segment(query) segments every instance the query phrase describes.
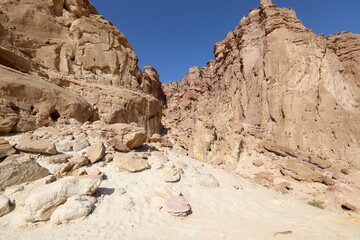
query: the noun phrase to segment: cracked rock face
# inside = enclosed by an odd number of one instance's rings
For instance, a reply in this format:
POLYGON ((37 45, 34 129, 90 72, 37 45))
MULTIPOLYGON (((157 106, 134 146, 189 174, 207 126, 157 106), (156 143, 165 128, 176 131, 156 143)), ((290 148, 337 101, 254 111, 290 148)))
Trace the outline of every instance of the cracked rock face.
MULTIPOLYGON (((88 105, 84 103, 76 110, 80 116, 82 111, 86 117, 80 121, 95 120, 100 119, 108 123, 129 123, 134 122, 145 128, 150 136, 161 128, 162 104, 166 102, 157 71, 148 65, 143 72, 137 67, 138 59, 133 49, 123 34, 111 23, 98 14, 96 10, 88 0, 47 0, 43 1, 33 0, 20 1, 12 0, 0 0, 0 64, 23 73, 33 75, 38 79, 43 78, 49 82, 65 88, 78 97, 89 103, 88 105)), ((37 127, 47 125, 61 117, 66 118, 74 114, 54 106, 41 113, 37 106, 27 106, 24 102, 31 102, 31 91, 27 91, 16 86, 9 86, 15 88, 20 95, 30 95, 29 99, 14 99, 1 93, 1 99, 5 101, 5 107, 17 110, 15 116, 0 119, 4 126, 0 126, 1 131, 22 131, 33 130, 16 126, 23 119, 30 119, 31 124, 37 127)), ((4 80, 0 78, 0 92, 8 92, 8 86, 4 86, 4 80)), ((47 88, 42 90, 46 92, 47 88)))
POLYGON ((347 32, 325 38, 306 28, 298 18, 292 9, 278 8, 269 1, 261 1, 261 7, 250 11, 249 16, 244 17, 234 31, 229 33, 225 39, 215 44, 214 51, 216 61, 208 61, 208 66, 203 68, 192 67, 182 81, 164 85, 168 103, 168 107, 165 112, 165 125, 172 128, 173 140, 197 159, 210 162, 220 156, 222 162, 238 162, 251 144, 256 151, 258 145, 266 143, 274 144, 282 149, 287 149, 286 155, 307 158, 312 155, 334 162, 347 162, 353 167, 359 167, 358 158, 360 147, 359 75, 360 36, 347 32))

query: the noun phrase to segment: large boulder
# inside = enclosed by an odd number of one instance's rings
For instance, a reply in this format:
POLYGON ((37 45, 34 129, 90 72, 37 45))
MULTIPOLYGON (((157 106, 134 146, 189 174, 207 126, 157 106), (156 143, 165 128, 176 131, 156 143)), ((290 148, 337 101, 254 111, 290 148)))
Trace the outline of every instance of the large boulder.
POLYGON ((19 150, 24 152, 35 153, 40 153, 53 155, 57 154, 57 150, 54 144, 48 141, 42 140, 37 140, 33 138, 29 138, 25 137, 19 140, 15 146, 15 148, 19 150))
POLYGON ((113 146, 119 145, 118 141, 119 141, 123 142, 126 146, 127 148, 132 149, 139 147, 142 144, 147 140, 147 135, 145 129, 141 127, 138 127, 134 125, 118 123, 119 124, 113 124, 106 127, 102 129, 102 134, 108 138, 113 139, 115 140, 110 140, 110 143, 114 143, 113 146))
POLYGON ((84 218, 90 214, 94 206, 88 199, 88 198, 81 196, 75 196, 68 198, 66 202, 55 210, 51 216, 50 221, 55 223, 58 224, 67 221, 75 220, 84 218))
POLYGON ((4 190, 5 188, 9 186, 21 184, 26 182, 40 179, 48 175, 49 171, 45 168, 41 167, 35 160, 27 159, 25 160, 16 160, 10 161, 6 160, 0 164, 0 190, 4 190))
POLYGON ((101 177, 97 176, 81 176, 79 177, 67 177, 59 180, 53 183, 48 184, 41 187, 35 190, 27 197, 22 215, 25 220, 30 222, 43 221, 49 220, 54 211, 58 208, 57 207, 65 203, 67 199, 73 196, 90 196, 94 194, 98 188, 101 182, 101 177))
POLYGON ((105 154, 106 149, 103 143, 99 143, 91 146, 87 149, 87 156, 91 163, 94 163, 102 159, 102 158, 105 154))

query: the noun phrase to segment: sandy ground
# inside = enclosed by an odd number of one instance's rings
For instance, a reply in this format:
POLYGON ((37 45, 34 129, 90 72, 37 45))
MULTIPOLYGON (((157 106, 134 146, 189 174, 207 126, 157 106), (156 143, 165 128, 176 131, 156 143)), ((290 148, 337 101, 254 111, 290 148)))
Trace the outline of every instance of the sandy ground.
MULTIPOLYGON (((311 240, 360 239, 360 218, 344 213, 339 213, 318 209, 292 197, 268 190, 236 175, 167 150, 168 159, 178 168, 182 168, 184 173, 180 182, 176 183, 165 183, 162 178, 168 167, 158 170, 154 168, 140 173, 129 173, 117 171, 112 162, 103 167, 97 167, 108 176, 102 183, 99 192, 99 200, 93 213, 84 220, 61 225, 55 225, 51 223, 26 224, 21 218, 21 208, 16 210, 0 219, 0 240, 15 240, 87 239, 165 239, 241 239, 245 240, 270 239, 302 239, 311 240), (160 189, 167 185, 171 185, 182 192, 192 207, 192 214, 182 218, 170 216, 161 206, 166 201, 155 194, 160 189), (220 188, 208 188, 198 184, 198 177, 205 174, 212 174, 220 183, 220 188), (126 190, 126 194, 121 194, 121 188, 126 190)), ((160 159, 152 155, 149 159, 150 165, 156 166, 160 159)))

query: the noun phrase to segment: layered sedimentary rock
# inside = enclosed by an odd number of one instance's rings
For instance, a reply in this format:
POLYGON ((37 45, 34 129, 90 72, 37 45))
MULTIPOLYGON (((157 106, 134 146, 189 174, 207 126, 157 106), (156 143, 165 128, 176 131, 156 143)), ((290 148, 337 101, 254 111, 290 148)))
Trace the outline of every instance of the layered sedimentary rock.
MULTIPOLYGON (((23 1, 7 0, 0 0, 0 64, 27 74, 34 75, 37 80, 32 79, 33 82, 46 80, 48 85, 53 84, 50 88, 63 87, 72 92, 78 98, 82 97, 83 101, 90 103, 77 109, 77 115, 84 113, 83 119, 77 119, 83 121, 100 119, 110 123, 122 122, 127 123, 135 122, 148 130, 149 135, 160 130, 162 103, 165 103, 165 96, 162 91, 160 81, 155 69, 148 66, 144 72, 137 67, 138 59, 133 49, 123 34, 112 24, 104 19, 91 4, 88 0, 48 0, 44 1, 30 0, 23 1)), ((1 99, 22 113, 17 116, 18 120, 13 113, 10 121, 20 121, 24 118, 25 112, 33 116, 33 112, 1 93, 1 99)), ((38 91, 34 94, 27 88, 19 90, 19 94, 27 93, 24 100, 31 102, 34 95, 43 94, 38 91), (26 96, 31 96, 28 100, 26 96)), ((70 110, 66 113, 60 113, 62 110, 56 108, 41 115, 51 115, 56 110, 58 117, 70 118, 70 110)), ((48 121, 39 120, 37 116, 29 118, 36 125, 49 125, 48 121)), ((63 106, 71 103, 53 94, 54 101, 61 101, 63 106)), ((3 86, 6 80, 2 72, 0 81, 3 86)), ((21 130, 14 126, 11 131, 21 130)), ((39 103, 48 101, 40 98, 39 103)), ((6 89, 11 92, 13 85, 6 89)), ((45 89, 43 95, 47 94, 45 89)))
POLYGON ((333 163, 344 163, 356 168, 360 168, 360 131, 359 84, 360 36, 347 32, 327 37, 317 35, 302 24, 292 9, 279 8, 268 1, 261 1, 261 6, 250 11, 249 16, 245 16, 233 32, 229 32, 226 38, 215 45, 214 50, 216 61, 208 61, 208 66, 203 68, 192 67, 182 81, 164 85, 168 103, 165 113, 166 118, 165 122, 178 146, 182 147, 198 160, 220 162, 240 162, 244 153, 255 150, 259 152, 268 151, 280 156, 288 156, 306 160, 316 158, 333 163))

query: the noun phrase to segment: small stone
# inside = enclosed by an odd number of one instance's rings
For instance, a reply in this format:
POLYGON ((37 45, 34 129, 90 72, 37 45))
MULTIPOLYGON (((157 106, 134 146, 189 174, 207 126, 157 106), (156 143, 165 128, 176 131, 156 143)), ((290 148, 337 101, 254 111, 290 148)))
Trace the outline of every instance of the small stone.
POLYGON ((74 151, 78 152, 88 147, 89 145, 90 147, 90 144, 87 139, 88 138, 83 138, 75 142, 74 147, 73 145, 74 151))
POLYGON ((74 155, 65 154, 62 154, 58 155, 52 156, 47 159, 47 162, 50 164, 61 164, 69 162, 67 161, 74 155))
POLYGON ((86 169, 87 175, 102 175, 102 172, 96 168, 94 167, 86 169))
POLYGON ((256 183, 265 187, 272 187, 274 184, 274 174, 270 172, 261 172, 257 174, 256 175, 254 179, 256 183))
POLYGON ((118 155, 114 157, 114 161, 116 165, 120 170, 124 170, 130 172, 139 172, 143 171, 147 169, 150 169, 150 165, 149 165, 147 160, 137 157, 130 155, 118 155))
POLYGON ((87 166, 89 162, 89 159, 87 157, 78 155, 74 155, 70 160, 70 163, 74 164, 73 165, 72 170, 75 170, 80 168, 84 166, 87 166))
POLYGON ((350 174, 350 170, 348 169, 341 169, 341 173, 343 173, 345 175, 349 175, 350 174))
POLYGON ((123 188, 117 188, 115 192, 120 196, 126 194, 127 191, 123 188))
POLYGON ((150 140, 151 143, 158 142, 160 142, 158 143, 162 142, 162 138, 160 134, 156 133, 152 135, 149 140, 150 140))
POLYGON ((261 160, 257 159, 252 162, 254 166, 259 167, 263 166, 264 164, 265 163, 261 160))
POLYGON ((325 176, 323 179, 322 183, 328 186, 332 186, 335 185, 335 181, 330 178, 331 177, 325 176))
POLYGON ((72 146, 67 142, 60 142, 56 144, 56 147, 58 151, 64 152, 68 152, 72 151, 72 146))
POLYGON ((180 181, 181 177, 181 175, 176 169, 172 169, 168 171, 163 175, 163 178, 165 180, 163 181, 172 183, 180 181))
POLYGON ((0 217, 1 217, 11 212, 11 208, 10 203, 11 203, 9 198, 5 196, 1 195, 0 196, 0 217))
POLYGON ((275 184, 273 188, 273 190, 278 191, 276 192, 280 192, 284 194, 288 192, 288 190, 292 189, 290 187, 290 183, 286 182, 280 182, 282 183, 275 184))
POLYGON ((220 185, 216 178, 212 175, 210 174, 206 174, 204 175, 200 175, 197 179, 198 184, 205 187, 212 188, 218 188, 220 185))
POLYGON ((171 168, 175 168, 175 166, 173 162, 169 161, 168 160, 165 164, 166 167, 171 168))
POLYGON ((16 151, 9 143, 9 142, 3 139, 0 139, 0 159, 3 158, 4 158, 16 153, 16 151))
POLYGON ((109 163, 109 162, 113 161, 113 155, 109 153, 107 153, 107 155, 106 153, 102 159, 105 163, 109 163))
POLYGON ((105 154, 106 149, 103 143, 98 143, 100 144, 95 144, 89 147, 87 151, 87 156, 91 163, 94 163, 100 160, 105 154))
POLYGON ((107 143, 111 146, 116 150, 122 152, 126 153, 131 151, 122 140, 123 139, 118 138, 114 138, 112 139, 107 143))
POLYGON ((183 196, 174 196, 176 197, 172 197, 165 202, 165 210, 171 215, 178 217, 183 217, 188 215, 191 214, 191 206, 183 196))
POLYGON ((316 156, 311 156, 310 158, 310 162, 318 166, 323 169, 329 168, 333 165, 332 164, 330 161, 322 159, 316 156))

